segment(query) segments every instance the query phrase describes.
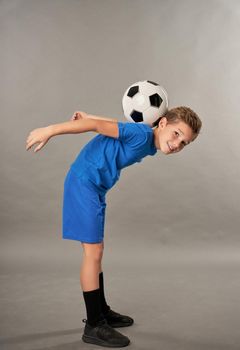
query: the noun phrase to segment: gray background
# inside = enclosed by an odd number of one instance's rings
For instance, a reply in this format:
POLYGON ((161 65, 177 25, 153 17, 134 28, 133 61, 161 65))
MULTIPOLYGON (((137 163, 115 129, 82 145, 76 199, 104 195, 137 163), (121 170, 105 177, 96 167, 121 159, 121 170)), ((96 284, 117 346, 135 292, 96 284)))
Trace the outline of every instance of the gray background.
POLYGON ((130 314, 135 320, 135 326, 121 330, 132 339, 132 349, 240 349, 239 324, 240 320, 239 223, 240 212, 239 187, 239 145, 240 7, 239 1, 141 0, 116 1, 104 0, 6 0, 0 2, 1 82, 1 236, 0 240, 1 258, 1 346, 5 349, 93 349, 98 348, 81 342, 81 337, 85 312, 79 282, 79 268, 82 254, 80 243, 61 239, 61 220, 63 181, 69 167, 85 143, 93 137, 94 133, 59 136, 53 139, 38 153, 24 151, 26 138, 32 129, 69 120, 76 109, 123 120, 121 99, 126 87, 136 81, 148 79, 159 82, 168 92, 171 106, 188 105, 202 117, 203 128, 198 140, 181 153, 167 157, 160 153, 122 171, 121 179, 107 195, 104 270, 107 297, 114 310, 130 314))

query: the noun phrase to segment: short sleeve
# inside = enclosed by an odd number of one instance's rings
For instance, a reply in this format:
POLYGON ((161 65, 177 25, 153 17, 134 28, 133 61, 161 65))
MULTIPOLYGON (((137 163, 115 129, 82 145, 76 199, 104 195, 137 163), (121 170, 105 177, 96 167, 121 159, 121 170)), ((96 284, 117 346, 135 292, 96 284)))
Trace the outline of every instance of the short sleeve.
POLYGON ((152 129, 147 125, 145 124, 141 124, 126 122, 128 123, 118 122, 119 133, 118 140, 128 144, 132 147, 135 148, 144 143, 148 140, 150 133, 152 133, 152 129))

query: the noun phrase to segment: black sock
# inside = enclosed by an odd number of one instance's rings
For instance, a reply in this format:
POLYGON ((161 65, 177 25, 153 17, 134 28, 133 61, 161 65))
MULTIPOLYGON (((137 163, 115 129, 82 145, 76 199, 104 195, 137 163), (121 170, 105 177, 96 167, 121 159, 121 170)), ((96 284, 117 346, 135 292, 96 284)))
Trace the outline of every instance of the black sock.
POLYGON ((87 291, 83 291, 83 295, 86 307, 87 315, 87 320, 90 325, 94 327, 97 323, 98 321, 103 319, 102 311, 101 310, 100 293, 100 289, 95 289, 97 290, 87 291))
POLYGON ((102 271, 99 275, 99 281, 100 297, 101 309, 103 313, 103 314, 107 314, 107 313, 110 309, 111 308, 107 305, 104 294, 104 284, 103 273, 102 271))

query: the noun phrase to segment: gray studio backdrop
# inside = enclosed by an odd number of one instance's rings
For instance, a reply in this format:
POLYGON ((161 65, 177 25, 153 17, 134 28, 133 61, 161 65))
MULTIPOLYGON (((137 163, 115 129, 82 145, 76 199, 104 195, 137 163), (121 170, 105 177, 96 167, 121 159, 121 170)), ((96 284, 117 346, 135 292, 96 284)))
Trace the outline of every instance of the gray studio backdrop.
MULTIPOLYGON (((128 266, 158 266, 190 261, 202 263, 239 263, 240 178, 239 173, 239 133, 240 121, 239 110, 240 54, 239 33, 240 3, 236 0, 206 0, 202 1, 188 0, 125 0, 121 1, 99 0, 1 0, 0 5, 1 74, 1 232, 0 241, 2 274, 45 271, 74 273, 77 281, 82 248, 78 242, 61 240, 61 219, 63 182, 69 167, 81 149, 95 134, 64 135, 53 138, 38 154, 25 150, 26 137, 32 129, 69 120, 74 111, 78 110, 124 120, 121 105, 121 99, 126 87, 136 81, 148 79, 159 82, 168 91, 171 107, 186 105, 194 109, 204 121, 202 131, 197 141, 178 154, 166 157, 158 151, 156 157, 148 157, 140 163, 123 170, 120 180, 107 195, 107 211, 105 229, 105 254, 104 263, 110 279, 117 272, 110 267, 115 265, 122 278, 128 266)), ((133 268, 132 279, 136 278, 133 268)))

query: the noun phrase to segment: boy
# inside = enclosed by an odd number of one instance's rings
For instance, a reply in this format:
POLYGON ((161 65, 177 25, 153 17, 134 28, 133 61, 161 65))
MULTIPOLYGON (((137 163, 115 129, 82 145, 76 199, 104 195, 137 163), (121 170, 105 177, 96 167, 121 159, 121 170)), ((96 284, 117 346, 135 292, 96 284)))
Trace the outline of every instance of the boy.
POLYGON ((146 124, 128 123, 123 123, 116 120, 95 116, 82 112, 75 112, 70 121, 33 130, 27 138, 26 150, 30 149, 33 145, 38 144, 34 151, 39 151, 48 141, 51 137, 62 134, 87 132, 93 131, 99 134, 85 145, 71 166, 64 182, 63 215, 63 238, 80 241, 83 249, 83 259, 80 272, 80 281, 86 308, 87 318, 82 338, 84 342, 110 347, 120 347, 127 346, 131 341, 113 328, 129 326, 134 322, 132 318, 113 311, 106 302, 104 294, 103 272, 101 266, 104 245, 104 225, 106 204, 105 199, 106 192, 118 181, 122 169, 141 160, 148 155, 153 156, 159 150, 166 155, 179 152, 187 145, 195 140, 200 131, 202 123, 196 113, 187 107, 178 107, 170 110, 160 119, 155 130, 146 124))

